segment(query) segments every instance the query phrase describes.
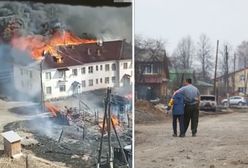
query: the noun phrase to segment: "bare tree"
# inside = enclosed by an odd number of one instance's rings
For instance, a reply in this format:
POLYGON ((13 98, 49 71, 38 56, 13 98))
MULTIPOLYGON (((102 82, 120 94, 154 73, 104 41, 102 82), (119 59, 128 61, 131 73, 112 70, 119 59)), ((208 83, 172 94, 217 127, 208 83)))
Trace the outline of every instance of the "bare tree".
POLYGON ((192 60, 194 56, 194 45, 193 41, 190 36, 189 36, 182 38, 179 42, 175 51, 174 54, 173 54, 176 59, 176 61, 174 67, 176 66, 176 67, 184 69, 188 69, 192 67, 192 60))
POLYGON ((198 42, 197 43, 197 51, 196 55, 199 60, 199 61, 201 65, 201 69, 200 73, 201 75, 201 79, 204 81, 209 81, 211 77, 211 72, 213 68, 213 62, 214 60, 212 56, 212 48, 208 37, 204 34, 203 33, 200 37, 198 42))
POLYGON ((222 74, 224 78, 223 77, 224 81, 224 91, 225 93, 229 93, 230 89, 229 80, 229 75, 230 71, 231 63, 232 60, 230 54, 231 56, 231 45, 228 43, 226 41, 220 50, 221 59, 220 62, 220 71, 222 74))
POLYGON ((248 65, 248 41, 243 41, 237 48, 238 65, 238 69, 246 68, 248 65))
MULTIPOLYGON (((143 61, 147 62, 151 62, 158 61, 164 62, 164 65, 168 72, 168 68, 169 60, 166 55, 165 48, 166 41, 161 39, 155 39, 149 38, 151 39, 145 39, 141 36, 136 36, 135 39, 135 62, 143 61)), ((142 75, 145 70, 145 66, 136 66, 135 64, 135 69, 136 79, 137 81, 141 79, 142 79, 142 75)))
MULTIPOLYGON (((238 67, 239 69, 246 68, 247 68, 248 64, 248 41, 243 41, 237 48, 238 63, 238 67)), ((243 79, 244 85, 243 90, 246 94, 247 93, 248 81, 248 74, 245 70, 242 78, 241 76, 242 81, 243 79)))
POLYGON ((141 52, 145 50, 145 51, 149 53, 149 54, 153 59, 157 59, 154 57, 164 56, 160 53, 164 53, 165 49, 165 47, 166 41, 162 39, 152 39, 154 38, 145 39, 141 36, 136 35, 135 38, 135 56, 139 57, 141 52))

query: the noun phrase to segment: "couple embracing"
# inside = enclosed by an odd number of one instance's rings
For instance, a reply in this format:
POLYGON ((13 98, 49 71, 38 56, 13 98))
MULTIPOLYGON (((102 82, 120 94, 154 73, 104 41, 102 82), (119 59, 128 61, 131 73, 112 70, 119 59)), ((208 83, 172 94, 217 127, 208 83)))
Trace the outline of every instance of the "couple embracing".
POLYGON ((198 89, 194 86, 192 84, 192 80, 190 79, 186 79, 184 86, 179 89, 175 91, 168 105, 172 110, 173 120, 173 136, 177 137, 177 120, 179 121, 180 131, 179 137, 185 137, 185 134, 188 128, 190 122, 191 120, 191 125, 192 137, 196 136, 198 123, 199 113, 199 98, 200 94, 198 89))

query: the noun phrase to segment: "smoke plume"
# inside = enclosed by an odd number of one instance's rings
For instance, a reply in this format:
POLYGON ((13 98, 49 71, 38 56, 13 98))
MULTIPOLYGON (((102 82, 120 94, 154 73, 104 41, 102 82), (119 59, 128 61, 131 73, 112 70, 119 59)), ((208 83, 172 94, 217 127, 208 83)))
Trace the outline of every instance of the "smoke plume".
POLYGON ((76 6, 52 4, 47 4, 28 2, 24 3, 14 2, 0 2, 0 29, 3 34, 3 40, 10 38, 14 34, 19 34, 23 35, 38 34, 44 35, 48 34, 51 29, 57 28, 68 29, 77 35, 81 37, 88 35, 98 38, 103 38, 103 40, 122 38, 131 41, 132 33, 132 12, 131 7, 116 8, 114 7, 96 7, 76 6))

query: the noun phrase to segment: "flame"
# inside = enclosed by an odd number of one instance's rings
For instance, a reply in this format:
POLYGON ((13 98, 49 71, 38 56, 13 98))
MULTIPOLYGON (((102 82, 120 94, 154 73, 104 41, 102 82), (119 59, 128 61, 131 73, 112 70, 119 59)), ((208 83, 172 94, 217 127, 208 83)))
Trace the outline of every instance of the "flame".
POLYGON ((63 46, 72 45, 76 45, 90 43, 96 43, 96 39, 82 39, 67 31, 57 31, 52 35, 47 37, 39 35, 31 35, 24 37, 17 37, 12 39, 11 44, 16 48, 22 51, 26 51, 36 60, 41 60, 44 53, 49 53, 50 55, 55 57, 61 60, 62 58, 58 51, 58 47, 63 46))
MULTIPOLYGON (((115 126, 119 126, 120 124, 120 123, 117 117, 113 115, 111 118, 113 122, 114 127, 115 126)), ((102 131, 103 129, 103 120, 100 124, 99 122, 99 126, 102 131)), ((105 127, 104 132, 108 131, 107 130, 107 123, 105 123, 105 127)))
POLYGON ((59 107, 56 106, 48 102, 45 102, 45 106, 50 113, 51 111, 52 116, 55 117, 57 116, 56 112, 57 114, 60 110, 59 107))

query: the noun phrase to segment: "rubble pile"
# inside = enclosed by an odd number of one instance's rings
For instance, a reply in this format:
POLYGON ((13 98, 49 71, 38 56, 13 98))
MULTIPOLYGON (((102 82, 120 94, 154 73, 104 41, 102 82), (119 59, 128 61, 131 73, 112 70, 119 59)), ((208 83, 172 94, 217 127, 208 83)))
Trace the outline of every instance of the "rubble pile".
POLYGON ((144 100, 139 100, 135 102, 135 123, 142 123, 158 121, 164 120, 166 118, 165 109, 163 109, 162 105, 158 105, 154 106, 153 104, 148 101, 144 100))
MULTIPOLYGON (((94 123, 88 122, 83 123, 82 120, 76 119, 73 121, 77 122, 70 125, 66 125, 56 124, 53 120, 55 118, 34 118, 36 119, 15 122, 7 124, 4 128, 4 130, 15 130, 23 138, 21 142, 24 150, 26 151, 30 151, 36 156, 54 162, 63 162, 66 166, 78 168, 76 167, 94 167, 97 161, 98 154, 99 142, 101 134, 100 127, 94 123), (81 124, 81 126, 77 126, 81 124)), ((123 146, 130 145, 132 138, 132 128, 118 128, 121 126, 117 126, 118 133, 120 139, 123 146)), ((114 134, 110 136, 113 146, 118 146, 118 143, 114 134)), ((104 135, 103 142, 105 144, 108 140, 106 135, 104 135)), ((103 145, 103 153, 106 153, 107 149, 107 146, 103 145)))

